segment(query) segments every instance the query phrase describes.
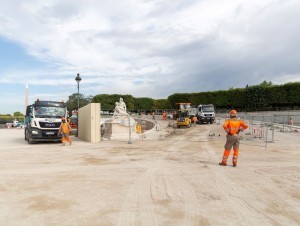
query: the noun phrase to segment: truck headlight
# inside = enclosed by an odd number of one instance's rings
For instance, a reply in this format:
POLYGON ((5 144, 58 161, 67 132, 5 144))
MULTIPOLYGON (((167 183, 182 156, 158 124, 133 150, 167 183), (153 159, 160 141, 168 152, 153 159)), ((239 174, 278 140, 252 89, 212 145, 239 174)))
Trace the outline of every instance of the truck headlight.
POLYGON ((38 131, 33 130, 32 133, 33 134, 37 135, 38 133, 38 131))

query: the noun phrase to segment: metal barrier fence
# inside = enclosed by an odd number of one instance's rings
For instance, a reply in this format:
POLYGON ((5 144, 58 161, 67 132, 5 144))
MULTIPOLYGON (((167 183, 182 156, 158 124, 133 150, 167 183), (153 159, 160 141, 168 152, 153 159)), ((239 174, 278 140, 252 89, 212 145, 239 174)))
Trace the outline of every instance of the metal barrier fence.
POLYGON ((285 132, 298 132, 300 127, 300 112, 297 112, 293 113, 280 113, 263 115, 251 114, 243 114, 239 115, 240 118, 245 120, 252 121, 257 121, 259 122, 273 124, 273 127, 280 128, 280 131, 284 133, 285 132))
MULTIPOLYGON (((271 142, 275 142, 275 130, 279 132, 292 132, 295 134, 300 134, 300 127, 300 112, 290 112, 274 113, 272 114, 268 112, 267 114, 247 113, 238 113, 238 117, 246 122, 249 126, 248 131, 248 135, 249 135, 248 139, 255 140, 260 140, 265 142, 265 148, 267 148, 267 144, 271 142)), ((218 114, 218 117, 228 118, 228 114, 218 114)))
POLYGON ((246 121, 249 126, 249 130, 252 137, 260 139, 266 142, 274 142, 274 116, 270 115, 265 115, 261 116, 241 117, 240 118, 246 121))
MULTIPOLYGON (((290 112, 271 112, 251 113, 238 113, 238 117, 245 120, 252 121, 266 122, 271 123, 279 124, 286 130, 282 132, 284 132, 289 129, 287 128, 295 127, 296 130, 298 126, 299 128, 300 126, 300 111, 294 111, 290 112), (292 123, 291 125, 290 119, 292 119, 292 123)), ((229 113, 225 114, 224 113, 216 115, 219 117, 225 118, 228 117, 229 113)))

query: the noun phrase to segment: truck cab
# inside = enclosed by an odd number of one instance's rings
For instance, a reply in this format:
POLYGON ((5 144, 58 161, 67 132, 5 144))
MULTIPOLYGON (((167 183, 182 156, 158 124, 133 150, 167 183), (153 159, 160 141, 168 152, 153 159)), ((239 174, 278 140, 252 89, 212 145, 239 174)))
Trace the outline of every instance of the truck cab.
POLYGON ((64 102, 48 101, 41 101, 37 100, 31 105, 27 106, 26 110, 25 125, 25 140, 30 144, 35 142, 48 141, 52 141, 61 142, 62 137, 61 134, 58 134, 59 128, 61 124, 61 119, 64 115, 66 118, 67 112, 66 104, 64 102))
POLYGON ((201 123, 208 123, 212 124, 215 120, 215 112, 213 104, 201 104, 199 105, 198 106, 198 116, 197 114, 198 122, 201 123))

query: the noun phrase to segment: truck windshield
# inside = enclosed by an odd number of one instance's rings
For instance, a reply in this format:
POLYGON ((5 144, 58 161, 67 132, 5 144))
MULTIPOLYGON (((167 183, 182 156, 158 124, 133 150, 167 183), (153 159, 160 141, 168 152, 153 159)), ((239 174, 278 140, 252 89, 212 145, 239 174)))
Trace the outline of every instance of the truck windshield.
POLYGON ((45 106, 39 106, 35 107, 35 117, 45 118, 47 117, 56 118, 60 118, 66 114, 66 108, 62 107, 57 107, 45 106))
POLYGON ((210 106, 203 106, 202 109, 203 112, 213 112, 214 111, 214 107, 210 106))

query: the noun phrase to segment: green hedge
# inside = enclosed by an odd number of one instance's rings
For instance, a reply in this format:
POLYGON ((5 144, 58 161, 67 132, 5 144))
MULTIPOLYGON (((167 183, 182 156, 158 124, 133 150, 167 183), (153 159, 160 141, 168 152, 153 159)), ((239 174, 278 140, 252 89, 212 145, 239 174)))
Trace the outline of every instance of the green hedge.
POLYGON ((300 108, 300 82, 290 83, 279 85, 273 85, 265 82, 259 85, 251 86, 244 88, 240 88, 210 92, 190 93, 176 93, 171 95, 166 99, 154 99, 146 97, 136 98, 131 95, 126 95, 114 94, 110 95, 106 94, 100 94, 93 97, 92 102, 97 103, 101 103, 101 108, 105 110, 114 110, 115 102, 118 102, 120 97, 122 97, 127 106, 128 110, 147 111, 165 109, 175 109, 178 107, 175 103, 184 102, 188 102, 193 105, 204 104, 214 104, 215 107, 221 109, 233 109, 250 111, 259 110, 266 110, 270 109, 295 106, 300 108))
POLYGON ((191 93, 180 93, 182 94, 177 93, 169 96, 168 99, 171 105, 175 107, 176 103, 181 102, 189 102, 193 105, 213 103, 216 108, 231 109, 233 108, 241 110, 247 110, 251 111, 256 110, 265 110, 274 108, 279 107, 300 107, 300 82, 296 82, 294 83, 289 83, 282 85, 257 85, 244 88, 231 89, 227 90, 223 90, 211 92, 191 93))

